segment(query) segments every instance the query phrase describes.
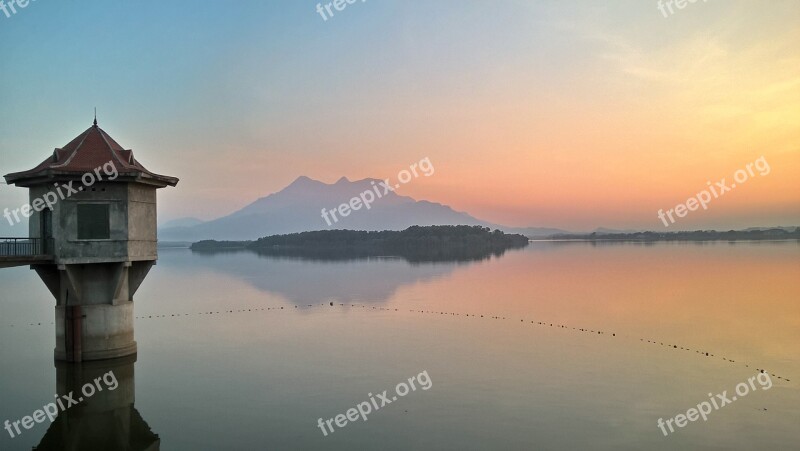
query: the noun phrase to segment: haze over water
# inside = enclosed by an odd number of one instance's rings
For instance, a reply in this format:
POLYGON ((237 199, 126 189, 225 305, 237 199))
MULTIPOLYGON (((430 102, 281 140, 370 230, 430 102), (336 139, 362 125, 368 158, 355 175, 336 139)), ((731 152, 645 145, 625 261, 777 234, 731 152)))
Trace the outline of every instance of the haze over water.
MULTIPOLYGON (((121 386, 135 394, 135 410, 123 418, 141 418, 148 428, 131 428, 133 436, 157 433, 163 450, 224 449, 555 449, 784 449, 800 442, 800 358, 800 246, 797 242, 725 243, 592 244, 580 242, 533 242, 529 247, 484 261, 412 264, 397 258, 326 262, 235 253, 203 255, 183 249, 161 250, 159 263, 135 298, 136 330, 139 352, 132 378, 121 386), (755 375, 758 367, 774 373, 772 389, 755 391, 664 438, 655 421, 681 413, 755 375), (418 390, 325 437, 317 426, 317 418, 330 418, 424 370, 433 382, 430 390, 418 390)), ((53 354, 52 298, 33 272, 25 268, 0 271, 4 291, 0 314, 0 360, 5 362, 0 377, 0 421, 19 418, 51 400, 57 389, 53 354)), ((89 408, 71 419, 74 430, 54 428, 47 436, 82 441, 102 433, 89 408)), ((3 435, 0 449, 30 449, 41 441, 49 425, 42 424, 12 440, 3 435)))

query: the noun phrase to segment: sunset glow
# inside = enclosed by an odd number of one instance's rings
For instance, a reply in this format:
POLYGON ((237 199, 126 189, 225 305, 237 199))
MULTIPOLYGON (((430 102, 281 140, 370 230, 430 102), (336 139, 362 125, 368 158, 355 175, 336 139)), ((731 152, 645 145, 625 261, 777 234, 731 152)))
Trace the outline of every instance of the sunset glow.
MULTIPOLYGON (((515 226, 544 226, 586 231, 598 227, 655 229, 662 226, 655 213, 684 201, 699 190, 764 155, 773 170, 678 224, 679 229, 794 225, 800 222, 800 41, 800 6, 795 2, 707 2, 665 19, 652 2, 516 2, 499 8, 490 2, 438 2, 422 5, 371 1, 322 22, 311 3, 297 2, 277 8, 261 2, 238 2, 221 10, 196 8, 183 1, 158 6, 158 14, 134 4, 86 11, 67 4, 37 4, 3 24, 4 65, 15 88, 2 90, 1 156, 5 172, 27 168, 90 124, 92 108, 97 105, 101 126, 148 163, 182 179, 182 188, 163 196, 164 220, 188 216, 210 219, 230 213, 285 186, 301 175, 331 183, 343 176, 353 179, 390 177, 412 162, 428 156, 437 166, 437 175, 402 187, 401 194, 446 204, 488 221, 515 226), (114 42, 81 32, 82 23, 107 23, 114 42), (43 86, 41 76, 68 60, 84 60, 43 86), (53 41, 45 31, 66 20, 74 31, 53 41)), ((3 189, 0 195, 6 203, 22 194, 3 189)))

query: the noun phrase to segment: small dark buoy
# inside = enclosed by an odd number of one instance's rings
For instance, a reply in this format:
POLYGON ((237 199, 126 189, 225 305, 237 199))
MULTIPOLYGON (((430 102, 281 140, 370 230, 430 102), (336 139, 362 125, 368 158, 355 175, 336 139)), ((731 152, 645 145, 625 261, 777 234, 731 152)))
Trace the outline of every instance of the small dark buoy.
POLYGON ((335 304, 332 302, 330 302, 330 306, 333 306, 335 304))

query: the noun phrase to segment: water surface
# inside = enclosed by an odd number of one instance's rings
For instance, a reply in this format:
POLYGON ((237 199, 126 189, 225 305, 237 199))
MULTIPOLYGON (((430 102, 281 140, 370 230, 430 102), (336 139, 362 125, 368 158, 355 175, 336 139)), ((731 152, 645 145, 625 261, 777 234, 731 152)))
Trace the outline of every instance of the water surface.
POLYGON ((59 449, 57 444, 103 444, 107 450, 126 442, 168 450, 238 449, 788 449, 800 444, 800 245, 793 243, 703 243, 611 244, 534 242, 527 248, 482 261, 411 263, 399 258, 329 261, 268 257, 247 253, 200 255, 184 249, 160 250, 160 259, 135 297, 138 358, 81 370, 53 365, 53 300, 34 272, 24 268, 0 270, 0 362, 0 421, 19 419, 48 403, 56 392, 108 368, 121 376, 116 398, 99 398, 50 424, 41 424, 13 439, 1 430, 0 449, 59 449), (755 375, 758 368, 774 373, 770 390, 758 390, 665 438, 655 422, 670 418, 755 375), (317 426, 318 418, 329 419, 425 370, 431 378, 431 389, 414 391, 368 416, 325 437, 317 426))

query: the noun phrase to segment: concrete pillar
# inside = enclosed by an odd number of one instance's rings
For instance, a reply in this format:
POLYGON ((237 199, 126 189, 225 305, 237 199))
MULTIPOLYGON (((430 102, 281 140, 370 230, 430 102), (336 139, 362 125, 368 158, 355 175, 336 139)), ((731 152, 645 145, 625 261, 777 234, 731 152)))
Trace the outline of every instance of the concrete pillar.
POLYGON ((55 360, 73 362, 112 359, 137 354, 137 345, 134 339, 134 314, 133 295, 155 261, 126 262, 65 265, 36 265, 32 267, 46 284, 58 302, 55 308, 56 342, 54 353, 55 360))

